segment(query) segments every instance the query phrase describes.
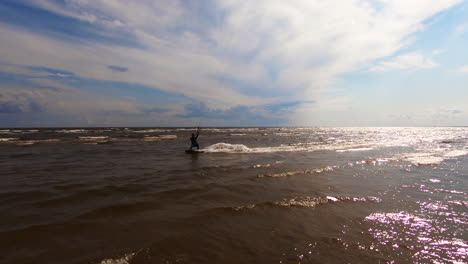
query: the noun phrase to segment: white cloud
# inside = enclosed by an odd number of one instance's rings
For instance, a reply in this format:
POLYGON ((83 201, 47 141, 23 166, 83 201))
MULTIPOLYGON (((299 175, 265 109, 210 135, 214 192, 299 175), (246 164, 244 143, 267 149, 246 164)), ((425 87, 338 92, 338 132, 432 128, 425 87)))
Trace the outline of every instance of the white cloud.
POLYGON ((81 77, 102 80, 109 80, 143 84, 170 92, 184 94, 190 97, 221 104, 234 104, 239 103, 252 104, 263 99, 246 96, 212 78, 211 75, 222 74, 228 75, 235 70, 245 77, 251 76, 256 70, 252 67, 228 64, 208 54, 199 54, 182 50, 168 46, 160 47, 160 53, 144 50, 119 46, 112 46, 94 43, 71 43, 50 38, 4 25, 0 27, 0 35, 6 36, 2 44, 4 48, 0 49, 0 56, 3 62, 24 65, 41 66, 73 72, 81 77), (116 73, 108 69, 108 65, 121 65, 131 70, 124 73, 116 73))
POLYGON ((393 60, 389 61, 385 61, 378 64, 370 69, 370 71, 380 71, 401 70, 409 70, 426 69, 433 68, 439 66, 436 62, 434 62, 432 58, 425 56, 417 52, 412 52, 414 53, 409 53, 397 56, 393 60))
POLYGON ((468 65, 463 65, 465 66, 461 66, 458 70, 459 72, 464 73, 468 73, 468 65))
MULTIPOLYGON (((89 78, 140 83, 172 92, 182 93, 216 106, 230 106, 242 103, 247 105, 264 104, 274 100, 244 95, 235 85, 219 81, 218 77, 246 81, 255 89, 274 96, 276 91, 288 91, 292 97, 314 100, 320 92, 330 86, 339 75, 367 66, 374 60, 390 56, 409 44, 414 33, 424 29, 424 20, 462 1, 460 0, 437 0, 428 5, 426 0, 337 0, 321 1, 299 0, 268 0, 248 1, 220 0, 209 6, 196 8, 207 3, 181 1, 67 0, 62 4, 49 0, 24 0, 53 12, 105 27, 107 31, 102 34, 116 34, 123 31, 131 33, 145 49, 112 46, 90 42, 70 43, 0 25, 2 38, 1 60, 11 63, 52 67, 73 72, 83 77, 89 78), (129 72, 117 73, 107 70, 106 65, 118 65, 128 68, 129 72)), ((377 65, 384 68, 435 67, 437 63, 416 53, 399 56, 396 61, 377 65)))
POLYGON ((38 79, 33 80, 40 88, 34 88, 19 86, 0 86, 1 90, 0 95, 0 103, 9 103, 12 105, 17 105, 22 112, 26 112, 33 111, 30 106, 37 106, 37 110, 53 114, 60 114, 90 116, 107 112, 115 112, 123 114, 141 114, 141 110, 139 109, 138 105, 133 102, 125 101, 98 95, 74 88, 49 79, 38 79))

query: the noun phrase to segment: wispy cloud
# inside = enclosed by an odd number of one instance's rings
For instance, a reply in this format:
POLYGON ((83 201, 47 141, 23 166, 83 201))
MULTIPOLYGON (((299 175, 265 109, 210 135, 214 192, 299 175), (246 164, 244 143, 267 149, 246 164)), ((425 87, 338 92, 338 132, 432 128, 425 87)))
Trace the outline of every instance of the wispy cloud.
POLYGON ((430 57, 426 57, 422 54, 417 52, 412 52, 414 53, 409 53, 400 55, 389 61, 380 62, 380 63, 370 69, 369 71, 381 71, 402 70, 409 70, 428 69, 440 66, 430 57))
POLYGON ((128 68, 120 66, 110 65, 106 67, 112 71, 117 72, 121 72, 121 73, 129 71, 128 70, 128 68))

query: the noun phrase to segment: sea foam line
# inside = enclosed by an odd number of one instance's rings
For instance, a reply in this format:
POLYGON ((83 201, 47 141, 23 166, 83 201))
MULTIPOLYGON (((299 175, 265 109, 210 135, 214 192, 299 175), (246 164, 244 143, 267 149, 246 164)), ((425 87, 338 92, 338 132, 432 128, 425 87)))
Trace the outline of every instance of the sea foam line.
POLYGON ((258 207, 268 206, 279 207, 301 207, 312 208, 330 203, 345 202, 369 202, 378 203, 382 201, 380 198, 371 196, 367 197, 340 197, 328 196, 314 197, 304 196, 306 197, 301 197, 287 198, 271 202, 266 202, 254 204, 250 204, 243 206, 230 207, 235 211, 240 211, 249 210, 258 207))
POLYGON ((416 165, 438 165, 445 160, 462 156, 468 155, 468 151, 462 150, 448 150, 446 151, 433 152, 413 153, 408 153, 398 157, 401 159, 406 160, 411 162, 416 165))
POLYGON ((259 178, 266 177, 270 177, 274 178, 279 177, 285 177, 298 175, 303 174, 307 174, 320 173, 333 170, 338 167, 336 166, 326 166, 328 167, 312 169, 307 169, 292 171, 279 173, 269 174, 264 174, 258 175, 259 178))

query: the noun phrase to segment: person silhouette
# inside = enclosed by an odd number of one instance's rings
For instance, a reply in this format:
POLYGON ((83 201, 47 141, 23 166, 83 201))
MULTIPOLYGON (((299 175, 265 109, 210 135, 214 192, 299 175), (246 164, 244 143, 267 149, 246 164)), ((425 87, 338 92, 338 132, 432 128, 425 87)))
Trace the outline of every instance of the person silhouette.
POLYGON ((190 138, 191 144, 191 146, 189 150, 192 150, 193 147, 196 147, 198 151, 199 149, 199 145, 197 141, 199 134, 199 130, 197 130, 196 135, 193 133, 192 133, 190 138))

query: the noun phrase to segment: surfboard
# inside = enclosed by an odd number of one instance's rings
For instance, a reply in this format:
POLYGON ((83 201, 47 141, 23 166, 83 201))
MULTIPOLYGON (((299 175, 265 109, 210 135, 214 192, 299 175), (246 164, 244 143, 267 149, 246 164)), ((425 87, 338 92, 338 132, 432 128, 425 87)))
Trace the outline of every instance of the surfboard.
POLYGON ((189 150, 185 150, 185 153, 189 154, 193 154, 204 153, 204 151, 200 150, 193 150, 187 149, 189 150))

